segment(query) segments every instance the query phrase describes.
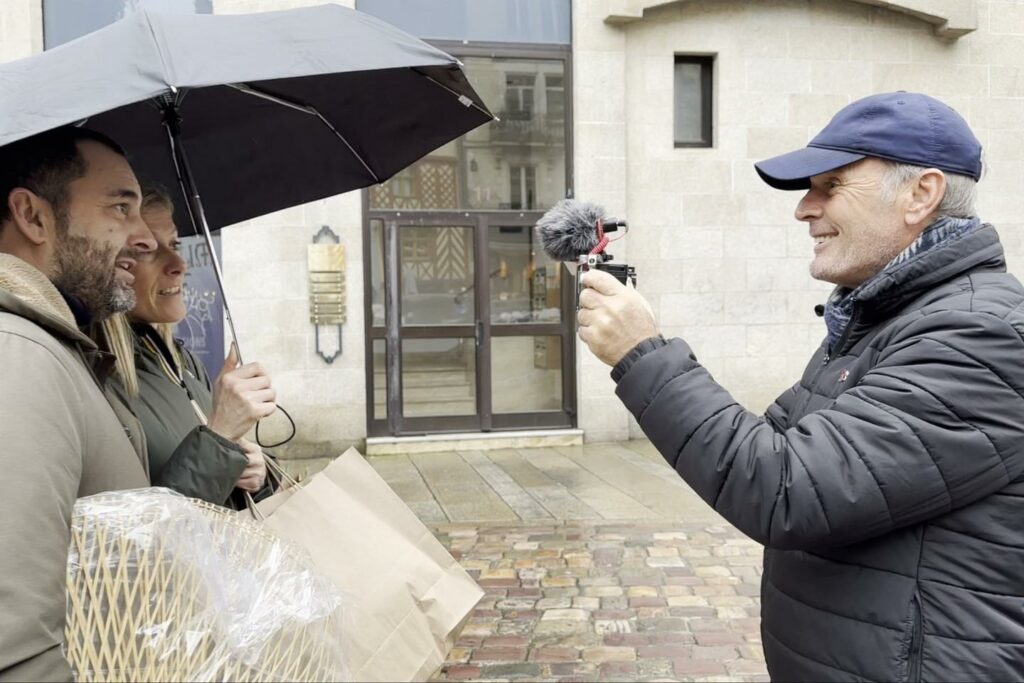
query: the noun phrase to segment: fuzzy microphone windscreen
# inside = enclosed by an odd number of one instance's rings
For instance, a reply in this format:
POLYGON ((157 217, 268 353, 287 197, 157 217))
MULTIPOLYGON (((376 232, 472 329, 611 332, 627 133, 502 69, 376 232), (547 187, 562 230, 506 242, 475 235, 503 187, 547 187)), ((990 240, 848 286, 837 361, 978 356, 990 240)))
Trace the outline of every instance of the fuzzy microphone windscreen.
POLYGON ((568 199, 563 199, 558 202, 542 216, 536 225, 536 231, 542 247, 547 255, 555 261, 576 261, 580 255, 589 253, 598 243, 596 224, 599 219, 604 220, 606 216, 603 208, 590 202, 568 199))

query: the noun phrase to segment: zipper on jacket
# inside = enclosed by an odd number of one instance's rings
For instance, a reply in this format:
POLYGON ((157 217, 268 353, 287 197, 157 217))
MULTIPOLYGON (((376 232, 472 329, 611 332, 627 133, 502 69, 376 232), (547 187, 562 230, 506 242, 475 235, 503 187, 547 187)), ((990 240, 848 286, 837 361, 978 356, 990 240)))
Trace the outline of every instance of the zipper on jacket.
POLYGON ((851 316, 843 333, 833 349, 831 349, 824 355, 822 365, 827 365, 832 358, 833 352, 837 355, 841 355, 856 323, 860 310, 857 301, 854 301, 851 312, 851 316))
POLYGON ((909 655, 908 673, 907 680, 910 682, 915 683, 921 680, 921 669, 923 649, 923 621, 921 605, 919 595, 915 592, 913 599, 914 614, 912 640, 909 655))

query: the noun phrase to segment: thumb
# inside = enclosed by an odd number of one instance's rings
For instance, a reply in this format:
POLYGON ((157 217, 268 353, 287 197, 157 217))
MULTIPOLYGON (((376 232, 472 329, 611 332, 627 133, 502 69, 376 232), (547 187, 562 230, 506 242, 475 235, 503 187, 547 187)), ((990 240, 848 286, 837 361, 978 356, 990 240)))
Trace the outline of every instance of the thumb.
POLYGON ((224 362, 223 371, 230 371, 234 369, 238 366, 238 359, 237 348, 232 341, 229 352, 224 362))
POLYGON ((615 277, 608 273, 600 270, 591 268, 591 269, 582 274, 582 285, 593 290, 603 295, 610 296, 620 293, 624 287, 615 277))

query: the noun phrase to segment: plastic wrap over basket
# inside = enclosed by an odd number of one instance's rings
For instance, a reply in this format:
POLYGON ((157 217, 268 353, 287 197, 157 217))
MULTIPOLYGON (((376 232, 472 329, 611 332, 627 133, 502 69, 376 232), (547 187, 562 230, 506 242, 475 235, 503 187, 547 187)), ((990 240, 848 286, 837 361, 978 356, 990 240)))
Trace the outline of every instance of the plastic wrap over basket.
POLYGON ((258 525, 230 511, 157 488, 99 494, 78 500, 74 510, 67 576, 66 654, 80 681, 347 681, 343 643, 343 598, 337 587, 314 569, 302 550, 267 534, 258 525))

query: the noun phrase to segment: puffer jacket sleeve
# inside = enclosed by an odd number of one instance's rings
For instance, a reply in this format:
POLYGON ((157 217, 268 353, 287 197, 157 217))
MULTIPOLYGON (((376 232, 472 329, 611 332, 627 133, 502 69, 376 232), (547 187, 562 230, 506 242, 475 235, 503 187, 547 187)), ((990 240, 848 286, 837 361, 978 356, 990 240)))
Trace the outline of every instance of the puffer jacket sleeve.
POLYGON ((61 651, 65 622, 65 578, 72 512, 82 473, 82 455, 87 428, 82 422, 81 402, 86 400, 76 389, 75 383, 57 359, 46 348, 20 335, 0 333, 0 470, 5 478, 0 503, 0 681, 46 680, 51 681, 72 681, 72 672, 61 651))
POLYGON ((187 434, 160 472, 152 474, 152 485, 170 488, 186 496, 197 498, 219 505, 224 505, 249 461, 240 446, 203 426, 198 426, 187 434))
POLYGON ((688 345, 680 340, 642 356, 620 380, 616 391, 659 451, 704 500, 747 535, 772 548, 800 549, 851 544, 935 517, 998 491, 1024 472, 1024 344, 1019 333, 1003 319, 983 313, 944 311, 916 317, 890 339, 870 371, 825 409, 807 415, 785 432, 741 407, 697 361, 688 345))

